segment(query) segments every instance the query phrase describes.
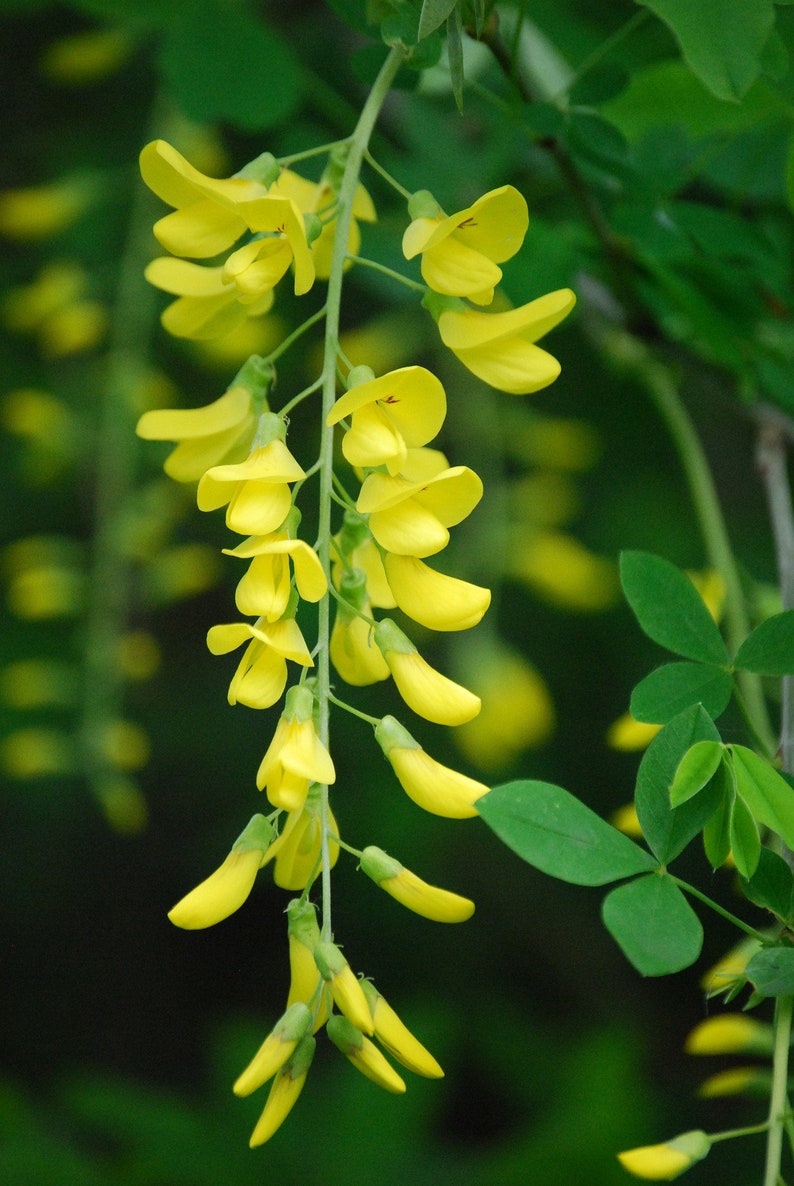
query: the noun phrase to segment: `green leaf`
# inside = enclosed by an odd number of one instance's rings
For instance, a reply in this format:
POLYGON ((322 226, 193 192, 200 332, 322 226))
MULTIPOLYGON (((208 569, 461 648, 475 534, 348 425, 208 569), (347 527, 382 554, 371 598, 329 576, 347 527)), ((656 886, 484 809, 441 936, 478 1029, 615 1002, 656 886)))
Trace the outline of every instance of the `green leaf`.
POLYGON ((720 716, 727 706, 732 692, 732 682, 730 674, 723 668, 712 664, 684 661, 668 664, 650 673, 633 690, 630 703, 630 714, 637 720, 648 723, 666 724, 686 708, 700 702, 712 718, 720 716))
POLYGON ((638 773, 635 797, 636 808, 641 828, 650 848, 662 864, 670 863, 703 828, 707 820, 719 805, 722 789, 713 782, 691 799, 675 808, 670 805, 670 789, 680 762, 689 749, 698 741, 705 740, 720 742, 720 736, 709 715, 698 705, 686 710, 667 725, 653 740, 643 756, 638 773))
POLYGON ((794 792, 789 784, 769 762, 749 749, 739 745, 732 745, 728 747, 732 757, 738 792, 745 800, 756 820, 778 834, 789 848, 794 848, 794 792))
POLYGON ((665 559, 646 552, 630 551, 622 553, 620 560, 620 575, 624 593, 642 629, 653 641, 689 659, 720 665, 727 664, 728 654, 718 628, 693 584, 682 571, 665 559))
POLYGON ((563 788, 544 782, 529 780, 519 780, 494 788, 477 802, 477 810, 488 825, 503 842, 524 860, 551 876, 579 885, 600 885, 655 868, 657 864, 647 852, 605 821, 563 788))
POLYGON ((734 667, 763 675, 780 676, 794 673, 794 610, 787 610, 766 619, 756 627, 739 648, 734 661, 734 667))
POLYGON ((456 7, 457 0, 424 0, 419 20, 418 33, 419 40, 423 39, 440 27, 448 18, 456 7))
POLYGON ((722 744, 711 740, 702 740, 694 744, 686 753, 677 767, 670 790, 670 803, 674 808, 691 798, 706 786, 714 775, 722 762, 724 751, 722 744))
POLYGON ((301 97, 302 71, 298 58, 285 40, 244 7, 225 3, 220 0, 202 0, 201 4, 181 7, 167 28, 160 54, 161 69, 170 95, 184 115, 199 123, 227 122, 245 131, 256 132, 285 122, 296 108, 301 97))
POLYGON ((779 920, 788 925, 794 916, 794 873, 783 858, 768 848, 762 846, 757 868, 750 879, 741 878, 741 886, 745 897, 754 904, 773 913, 779 920))
POLYGON ((459 9, 455 8, 452 12, 447 23, 447 52, 451 83, 453 94, 458 111, 463 113, 463 95, 464 73, 461 18, 459 9))
POLYGON ((739 875, 745 878, 751 878, 755 872, 759 862, 761 845, 758 826, 753 815, 741 795, 736 793, 732 806, 729 830, 731 850, 739 875))
POLYGON ((600 63, 590 68, 580 77, 576 79, 568 94, 568 98, 570 106, 585 106, 594 107, 613 99, 629 85, 630 75, 625 66, 613 60, 600 63))
POLYGON ((718 97, 730 101, 739 101, 761 73, 764 48, 773 28, 775 16, 773 0, 640 0, 671 28, 690 70, 718 97))
POLYGON ((691 965, 699 956, 703 940, 703 931, 699 920, 681 891, 669 876, 662 874, 651 874, 631 881, 612 890, 603 901, 602 915, 605 926, 633 965, 643 976, 659 976, 673 973, 691 965))
POLYGON ((745 972, 747 977, 761 995, 771 997, 794 995, 794 948, 786 946, 764 948, 753 956, 748 963, 745 972))

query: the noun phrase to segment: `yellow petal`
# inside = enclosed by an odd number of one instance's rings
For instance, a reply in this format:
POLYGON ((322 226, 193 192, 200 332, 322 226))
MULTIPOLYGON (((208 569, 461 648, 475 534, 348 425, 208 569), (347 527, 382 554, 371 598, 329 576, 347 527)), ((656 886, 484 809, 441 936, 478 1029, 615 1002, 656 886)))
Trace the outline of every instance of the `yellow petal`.
POLYGON ((384 560, 386 575, 399 608, 414 620, 432 630, 445 631, 469 629, 479 622, 490 604, 491 595, 488 589, 436 572, 415 556, 387 554, 384 560))

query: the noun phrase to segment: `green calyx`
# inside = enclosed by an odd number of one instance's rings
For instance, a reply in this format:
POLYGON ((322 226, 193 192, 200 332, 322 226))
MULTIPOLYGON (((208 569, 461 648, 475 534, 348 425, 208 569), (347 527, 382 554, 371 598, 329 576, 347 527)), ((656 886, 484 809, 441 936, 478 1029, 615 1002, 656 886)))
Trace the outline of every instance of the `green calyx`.
POLYGON ((347 391, 364 383, 373 381, 375 377, 374 371, 368 366, 361 365, 352 367, 347 376, 346 383, 347 391))
POLYGON ((414 192, 408 202, 408 212, 411 219, 426 218, 434 219, 443 216, 443 211, 431 192, 423 189, 414 192))
POLYGON ((286 720, 301 723, 312 720, 314 715, 315 699, 312 689, 304 683, 291 687, 286 694, 284 711, 282 715, 286 720))
POLYGON ((383 850, 375 846, 366 846, 362 852, 359 864, 362 871, 379 885, 382 881, 391 879, 397 876, 403 871, 404 867, 400 862, 390 856, 383 850))
POLYGON ((278 162, 272 153, 264 152, 243 167, 234 177, 261 182, 268 188, 278 180, 281 170, 278 162))
POLYGON ((283 1043, 293 1042, 297 1043, 309 1032, 313 1023, 313 1013, 306 1003, 301 1001, 296 1001, 288 1008, 274 1027, 273 1034, 279 1038, 283 1043))
POLYGON ((333 943, 329 941, 319 941, 314 948, 314 959, 323 980, 329 981, 343 972, 347 965, 347 961, 339 948, 333 943))
POLYGON ((251 355, 238 371, 230 387, 242 386, 250 392, 257 413, 268 412, 267 396, 275 377, 275 368, 260 355, 251 355))
POLYGON ((286 423, 282 417, 269 411, 263 411, 260 415, 253 444, 253 448, 261 448, 276 440, 285 441, 287 429, 286 423))
POLYGON ((418 650, 411 641, 392 619, 384 618, 375 626, 374 635, 375 642, 382 653, 393 652, 405 654, 414 654, 418 650))
POLYGON ((318 239, 322 233, 323 229, 323 223, 317 214, 310 212, 303 215, 305 232, 307 241, 310 244, 318 239))
POLYGON ((271 823, 261 814, 255 814, 238 837, 232 847, 232 851, 240 853, 256 850, 264 853, 272 842, 275 836, 275 831, 271 823))
POLYGON ((437 323, 442 313, 448 311, 465 311, 468 307, 464 301, 459 298, 438 293, 428 289, 422 299, 421 304, 431 315, 437 323))
POLYGON ((310 950, 314 949, 320 939, 320 932, 316 915, 316 908, 312 903, 299 899, 293 899, 287 906, 286 910, 288 922, 288 935, 296 939, 310 950))
POLYGON ((363 1044, 363 1034, 356 1026, 341 1014, 332 1014, 326 1025, 326 1032, 331 1040, 344 1055, 349 1056, 362 1048, 363 1044))
POLYGON ((392 716, 387 715, 375 726, 374 733, 375 738, 387 758, 392 750, 396 748, 411 749, 422 749, 421 745, 416 741, 403 725, 392 716))

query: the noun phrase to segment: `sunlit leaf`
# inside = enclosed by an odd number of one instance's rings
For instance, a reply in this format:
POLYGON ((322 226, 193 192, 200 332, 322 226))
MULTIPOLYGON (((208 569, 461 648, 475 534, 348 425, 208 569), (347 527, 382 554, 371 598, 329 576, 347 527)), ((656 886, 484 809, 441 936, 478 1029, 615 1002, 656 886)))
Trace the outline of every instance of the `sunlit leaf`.
POLYGON ((720 633, 704 602, 688 577, 670 561, 646 552, 631 551, 622 553, 620 560, 620 576, 625 596, 644 632, 654 641, 672 651, 691 659, 719 665, 727 663, 728 654, 720 633))
POLYGON ((655 868, 656 863, 650 855, 564 789, 549 783, 522 779, 497 787, 476 802, 477 809, 484 820, 504 843, 526 861, 551 876, 579 885, 599 885, 655 868))
POLYGON ((700 954, 703 940, 702 925, 682 892, 669 876, 657 873, 641 877, 613 889, 604 900, 601 910, 604 924, 632 964, 642 975, 651 976, 667 975, 690 966, 700 954))
POLYGON ((715 774, 722 761, 724 750, 720 743, 710 740, 702 740, 694 744, 686 753, 677 767, 670 789, 670 802, 674 808, 686 801, 703 789, 715 774))

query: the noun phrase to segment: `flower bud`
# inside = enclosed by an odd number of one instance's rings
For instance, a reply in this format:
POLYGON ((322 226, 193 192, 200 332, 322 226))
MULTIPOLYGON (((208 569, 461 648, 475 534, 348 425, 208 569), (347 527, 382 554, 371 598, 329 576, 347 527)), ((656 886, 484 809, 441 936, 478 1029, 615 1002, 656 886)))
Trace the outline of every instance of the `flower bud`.
POLYGON ((428 1078, 439 1078, 445 1073, 435 1059, 407 1028, 385 999, 370 981, 364 979, 362 986, 372 1014, 377 1039, 394 1058, 411 1071, 428 1078))
POLYGON ((296 1102, 302 1090, 314 1053, 316 1043, 314 1038, 307 1034, 302 1038, 289 1061, 278 1072, 274 1080, 263 1112, 251 1136, 249 1143, 252 1148, 265 1143, 278 1129, 296 1102))
POLYGON ((374 729, 375 737, 408 796, 424 810, 448 818, 471 818, 477 814, 474 805, 489 789, 486 785, 444 766, 430 757, 403 726, 393 716, 385 716, 374 729))
POLYGON ((348 1020, 358 1029, 369 1035, 373 1034, 373 1023, 368 1004, 360 982, 353 972, 341 951, 333 942, 319 941, 314 948, 314 959, 322 978, 329 983, 335 1003, 348 1020))
POLYGON ((375 640, 391 672, 398 690, 408 706, 419 715, 438 724, 457 725, 473 719, 480 712, 481 702, 474 694, 430 667, 404 633, 389 619, 384 619, 377 624, 374 633, 375 640))
POLYGON ((330 1017, 326 1026, 328 1036, 349 1061, 369 1079, 386 1090, 396 1094, 405 1092, 406 1084, 373 1043, 352 1024, 348 1018, 335 1014, 330 1017))
POLYGON ((247 1096, 257 1089, 269 1079, 289 1060, 299 1043, 310 1031, 313 1019, 312 1012, 304 1002, 296 1002, 289 1006, 248 1065, 235 1082, 233 1086, 234 1093, 241 1097, 247 1096))
POLYGON ((273 828, 264 816, 258 814, 253 816, 220 867, 175 905, 168 915, 171 922, 183 929, 202 929, 223 920, 234 912, 246 901, 273 836, 273 828))
POLYGON ((363 851, 360 863, 362 871, 399 902, 419 915, 434 921, 453 923, 467 920, 474 913, 474 903, 464 897, 428 884, 376 846, 368 846, 363 851))
POLYGON ((651 1146, 641 1147, 617 1154, 623 1168, 637 1177, 647 1180, 673 1180, 689 1169, 692 1165, 706 1157, 711 1149, 711 1142, 706 1133, 700 1130, 693 1130, 680 1135, 667 1142, 651 1146))

